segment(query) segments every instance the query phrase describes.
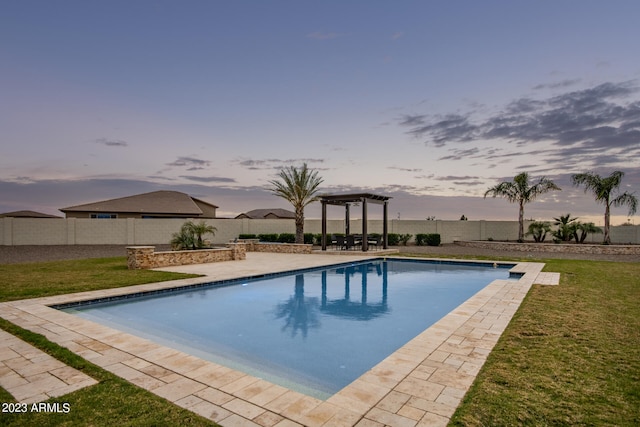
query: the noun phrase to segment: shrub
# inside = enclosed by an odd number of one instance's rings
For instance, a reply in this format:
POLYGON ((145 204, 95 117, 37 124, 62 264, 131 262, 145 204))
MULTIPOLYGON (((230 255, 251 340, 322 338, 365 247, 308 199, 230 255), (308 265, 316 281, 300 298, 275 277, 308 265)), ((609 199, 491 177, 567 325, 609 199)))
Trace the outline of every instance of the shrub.
POLYGON ((426 242, 425 242, 427 234, 421 233, 417 234, 416 234, 415 238, 416 244, 418 246, 422 246, 426 245, 426 242))
POLYGON ((277 241, 281 243, 294 243, 296 242, 296 238, 295 234, 291 233, 282 233, 277 237, 277 241))
POLYGON ((440 234, 434 234, 427 234, 426 237, 426 242, 428 246, 439 246, 441 243, 441 238, 440 234))
POLYGON ((274 234, 259 234, 258 237, 259 238, 261 242, 278 242, 278 234, 272 233, 274 234))
POLYGON ((257 237, 257 235, 255 234, 239 234, 239 239, 256 239, 257 237))
POLYGON ((400 241, 400 235, 395 233, 389 233, 388 236, 388 245, 391 246, 398 246, 398 245, 400 241))
POLYGON ((399 242, 402 243, 403 246, 407 246, 408 241, 412 238, 412 235, 410 234, 400 234, 399 237, 399 242))
MULTIPOLYGON (((315 235, 312 233, 304 233, 304 243, 307 244, 315 244, 315 235)), ((318 241, 320 240, 319 238, 318 241)))

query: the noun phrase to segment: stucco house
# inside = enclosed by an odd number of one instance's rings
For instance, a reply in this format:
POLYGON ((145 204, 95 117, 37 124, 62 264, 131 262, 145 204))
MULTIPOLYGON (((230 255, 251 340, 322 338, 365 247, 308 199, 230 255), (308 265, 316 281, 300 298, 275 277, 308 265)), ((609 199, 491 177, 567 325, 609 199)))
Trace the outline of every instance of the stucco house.
POLYGON ((136 195, 74 206, 59 209, 69 218, 94 218, 98 219, 113 218, 215 218, 217 206, 177 191, 155 191, 136 195))
POLYGON ((245 213, 240 214, 234 218, 241 219, 245 218, 252 219, 295 219, 295 214, 294 212, 279 208, 273 208, 269 209, 257 209, 249 211, 245 213))

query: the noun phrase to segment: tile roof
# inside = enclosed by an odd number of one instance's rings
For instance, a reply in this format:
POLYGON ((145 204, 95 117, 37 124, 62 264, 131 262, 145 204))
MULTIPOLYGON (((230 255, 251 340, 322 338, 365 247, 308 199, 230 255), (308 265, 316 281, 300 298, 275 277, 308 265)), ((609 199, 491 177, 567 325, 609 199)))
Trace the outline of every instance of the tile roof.
POLYGON ((203 214, 202 210, 197 206, 196 201, 216 208, 218 207, 198 199, 193 198, 187 194, 175 191, 156 191, 152 192, 119 198, 92 203, 68 207, 59 209, 63 212, 85 212, 124 213, 157 214, 169 214, 192 215, 198 216, 203 214))
POLYGON ((8 212, 0 214, 0 217, 29 218, 62 218, 59 216, 46 214, 34 211, 28 210, 22 210, 20 211, 8 212))
POLYGON ((255 209, 244 213, 237 216, 236 218, 242 218, 246 217, 252 219, 263 219, 269 216, 273 216, 284 219, 295 219, 295 213, 291 211, 285 209, 277 208, 272 208, 270 209, 255 209))

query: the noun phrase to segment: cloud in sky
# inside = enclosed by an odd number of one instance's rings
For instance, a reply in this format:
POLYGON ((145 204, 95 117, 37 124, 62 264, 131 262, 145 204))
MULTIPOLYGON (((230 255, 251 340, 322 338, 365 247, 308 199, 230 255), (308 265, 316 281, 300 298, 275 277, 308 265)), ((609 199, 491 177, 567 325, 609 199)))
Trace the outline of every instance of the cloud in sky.
POLYGON ((200 170, 206 167, 210 166, 211 162, 209 161, 187 156, 185 157, 179 157, 174 161, 166 164, 167 166, 178 167, 187 167, 188 171, 200 170))
POLYGON ((264 170, 277 169, 288 166, 300 167, 304 162, 310 165, 323 163, 326 159, 316 158, 310 158, 282 159, 270 158, 268 159, 236 159, 234 163, 251 170, 264 170))
POLYGON ((232 178, 212 176, 203 177, 197 176, 186 175, 182 175, 179 177, 192 181, 207 183, 233 183, 237 181, 232 178))
POLYGON ((581 145, 585 149, 616 146, 625 147, 637 144, 640 136, 640 101, 623 102, 629 97, 639 91, 636 80, 618 83, 608 82, 587 89, 570 92, 544 99, 520 98, 511 102, 503 110, 489 116, 473 120, 473 112, 462 114, 453 113, 440 117, 428 118, 424 115, 406 116, 400 121, 400 125, 413 127, 408 131, 411 135, 424 139, 426 144, 441 146, 454 142, 463 142, 498 139, 522 145, 543 141, 549 141, 559 146, 581 145))
POLYGON ((337 38, 342 36, 342 34, 335 32, 325 32, 318 31, 310 33, 305 37, 317 40, 328 40, 337 38))
MULTIPOLYGON (((567 92, 543 98, 522 97, 512 101, 495 113, 483 115, 474 111, 433 116, 423 114, 401 117, 399 125, 410 127, 409 134, 421 139, 427 146, 448 147, 455 143, 476 143, 484 141, 502 142, 513 147, 518 151, 507 152, 495 149, 487 153, 476 147, 466 149, 452 148, 452 154, 440 158, 440 160, 461 160, 478 156, 490 159, 531 155, 544 155, 547 160, 559 166, 566 165, 567 160, 582 167, 599 167, 619 164, 627 159, 640 157, 640 101, 633 97, 640 91, 636 80, 620 82, 607 82, 585 89, 567 92), (537 151, 533 148, 542 143, 537 151)), ((564 84, 552 85, 556 88, 572 85, 577 81, 573 80, 564 84)))
POLYGON ((104 138, 99 138, 95 140, 95 143, 103 145, 110 147, 126 147, 129 145, 128 142, 121 140, 115 140, 104 138))

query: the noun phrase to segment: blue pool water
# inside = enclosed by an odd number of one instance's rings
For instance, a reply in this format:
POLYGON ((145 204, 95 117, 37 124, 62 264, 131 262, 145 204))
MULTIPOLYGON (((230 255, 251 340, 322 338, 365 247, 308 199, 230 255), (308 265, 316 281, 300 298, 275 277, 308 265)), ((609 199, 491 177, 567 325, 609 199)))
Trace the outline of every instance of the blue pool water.
POLYGON ((198 288, 101 303, 94 303, 63 309, 79 316, 146 338, 319 398, 326 398, 350 383, 495 279, 508 279, 510 265, 498 266, 399 260, 376 260, 364 262, 281 274, 269 277, 206 285, 198 288))

